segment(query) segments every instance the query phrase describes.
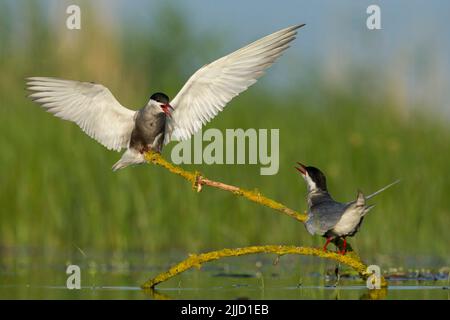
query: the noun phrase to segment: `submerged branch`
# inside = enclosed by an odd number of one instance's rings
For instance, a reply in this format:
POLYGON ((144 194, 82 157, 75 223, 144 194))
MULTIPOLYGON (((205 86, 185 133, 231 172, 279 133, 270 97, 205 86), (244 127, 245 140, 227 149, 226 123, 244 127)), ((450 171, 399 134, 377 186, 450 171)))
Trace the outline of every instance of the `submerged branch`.
MULTIPOLYGON (((265 246, 253 246, 241 248, 229 249, 224 249, 201 254, 191 254, 188 258, 172 267, 168 270, 145 282, 142 286, 143 289, 148 289, 153 288, 158 284, 167 280, 193 267, 200 268, 202 264, 222 258, 228 257, 262 253, 270 253, 280 256, 288 254, 294 254, 314 256, 331 259, 346 265, 354 269, 365 281, 371 274, 367 272, 367 267, 354 252, 344 255, 328 251, 323 251, 322 249, 314 248, 290 246, 274 245, 267 245, 265 246)), ((382 288, 387 286, 385 279, 382 277, 381 282, 382 288)))
POLYGON ((173 173, 178 175, 189 181, 197 192, 200 192, 204 185, 224 190, 239 196, 243 196, 253 202, 258 203, 282 213, 283 213, 301 222, 305 222, 307 218, 305 214, 302 214, 276 201, 266 197, 257 191, 251 191, 223 183, 211 180, 202 176, 200 172, 193 172, 187 171, 166 161, 159 153, 151 152, 151 151, 144 154, 147 161, 161 166, 173 173))

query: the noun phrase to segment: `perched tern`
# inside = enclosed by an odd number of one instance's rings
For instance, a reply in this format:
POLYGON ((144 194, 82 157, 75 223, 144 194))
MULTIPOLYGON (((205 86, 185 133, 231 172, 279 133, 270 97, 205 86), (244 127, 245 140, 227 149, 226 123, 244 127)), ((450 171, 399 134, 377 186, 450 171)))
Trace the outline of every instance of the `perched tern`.
POLYGON ((299 167, 295 167, 301 174, 307 185, 308 192, 307 196, 308 208, 308 218, 305 224, 308 231, 312 235, 316 234, 328 238, 323 248, 325 251, 330 241, 341 237, 344 240, 342 254, 346 253, 346 237, 355 235, 358 231, 365 216, 375 205, 366 205, 366 201, 399 182, 399 180, 393 182, 368 196, 364 196, 362 192, 358 191, 356 200, 351 202, 343 203, 335 201, 328 192, 326 178, 324 174, 317 168, 297 163, 299 167))

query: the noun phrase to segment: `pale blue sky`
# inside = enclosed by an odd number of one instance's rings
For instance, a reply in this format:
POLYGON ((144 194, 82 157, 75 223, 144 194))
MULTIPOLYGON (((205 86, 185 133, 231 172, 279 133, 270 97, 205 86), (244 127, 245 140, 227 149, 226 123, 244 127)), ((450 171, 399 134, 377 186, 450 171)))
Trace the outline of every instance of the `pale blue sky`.
MULTIPOLYGON (((292 64, 314 64, 339 80, 340 74, 357 65, 372 67, 382 73, 390 73, 385 77, 396 78, 398 82, 405 83, 405 94, 411 103, 416 100, 422 100, 440 110, 450 113, 450 37, 449 33, 450 9, 450 1, 440 0, 392 0, 378 1, 356 0, 289 0, 285 1, 253 0, 241 1, 235 0, 221 1, 193 0, 187 1, 173 0, 169 1, 182 8, 196 30, 202 31, 206 30, 226 34, 230 49, 286 26, 299 23, 307 23, 306 29, 300 31, 298 40, 287 55, 285 65, 290 67, 292 79, 297 78, 292 73, 292 64), (382 30, 371 31, 366 28, 366 8, 373 3, 381 7, 382 30)), ((124 21, 143 24, 153 17, 151 12, 141 8, 155 7, 161 2, 141 0, 134 1, 108 0, 116 12, 124 21)), ((286 74, 286 72, 275 72, 267 77, 277 83, 283 83, 277 74, 286 74)), ((385 78, 381 77, 379 83, 385 82, 385 78)), ((284 68, 278 65, 274 68, 284 68)))
MULTIPOLYGON (((422 100, 437 109, 450 113, 450 40, 449 32, 450 10, 450 1, 442 0, 386 0, 382 1, 368 0, 287 0, 283 1, 257 0, 229 0, 225 1, 201 0, 167 0, 166 3, 171 3, 182 10, 194 31, 216 33, 224 40, 223 47, 228 49, 224 52, 218 52, 216 58, 260 37, 292 24, 307 23, 306 27, 300 31, 298 39, 283 58, 284 62, 274 66, 275 71, 268 74, 266 83, 282 86, 308 77, 306 66, 320 70, 325 80, 334 83, 347 83, 346 74, 357 67, 367 67, 377 71, 379 78, 375 81, 381 85, 393 85, 387 81, 395 79, 396 83, 405 86, 403 95, 409 99, 406 103, 422 100), (381 6, 381 18, 382 30, 371 31, 366 28, 366 9, 371 3, 381 6)), ((131 26, 135 28, 148 28, 162 0, 91 0, 98 11, 107 11, 111 17, 117 31, 131 26)), ((87 2, 76 0, 41 0, 42 5, 49 5, 49 15, 61 14, 61 6, 72 4, 82 5, 87 2)), ((13 5, 18 2, 8 1, 13 5)))

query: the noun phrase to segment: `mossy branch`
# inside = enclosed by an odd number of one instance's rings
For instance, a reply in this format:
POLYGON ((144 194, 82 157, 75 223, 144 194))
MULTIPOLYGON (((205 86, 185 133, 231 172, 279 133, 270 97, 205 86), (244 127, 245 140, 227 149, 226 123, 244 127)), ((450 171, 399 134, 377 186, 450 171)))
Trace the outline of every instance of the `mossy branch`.
POLYGON ((276 201, 266 197, 257 191, 253 191, 247 190, 220 182, 214 181, 202 176, 200 172, 190 172, 172 164, 167 161, 158 153, 150 151, 145 154, 145 157, 148 162, 159 165, 173 173, 178 175, 189 181, 197 192, 201 191, 203 186, 209 186, 227 191, 239 196, 243 196, 251 201, 265 206, 287 215, 301 222, 305 222, 308 217, 304 214, 300 213, 276 201))
MULTIPOLYGON (((256 246, 232 249, 224 249, 207 253, 190 255, 190 257, 152 279, 148 280, 141 288, 147 289, 152 288, 159 283, 171 278, 176 275, 189 269, 194 266, 199 267, 204 263, 226 257, 237 256, 260 253, 271 253, 279 255, 292 254, 296 254, 316 256, 335 260, 351 267, 358 272, 363 279, 367 279, 371 275, 366 273, 367 266, 362 262, 357 253, 352 250, 351 246, 347 242, 347 249, 348 253, 344 255, 316 248, 299 247, 291 246, 277 246, 273 245, 263 246, 256 246)), ((189 181, 197 192, 201 191, 204 185, 221 189, 246 198, 250 200, 285 214, 303 223, 307 220, 307 216, 287 207, 280 203, 264 196, 260 192, 247 190, 234 186, 211 180, 203 176, 198 172, 193 172, 187 171, 166 161, 160 154, 150 151, 145 154, 145 159, 149 162, 163 167, 169 171, 184 178, 189 181)), ((342 239, 336 239, 332 242, 341 250, 343 249, 343 243, 342 239)), ((388 286, 383 276, 381 279, 382 287, 388 286)))
MULTIPOLYGON (((239 256, 251 254, 266 253, 276 254, 276 255, 280 256, 288 254, 294 254, 314 256, 331 259, 346 265, 354 269, 363 279, 367 279, 371 274, 367 272, 367 266, 363 263, 356 254, 352 252, 348 254, 344 255, 316 248, 276 245, 268 245, 264 246, 253 246, 241 248, 229 249, 225 249, 199 254, 191 254, 188 258, 172 267, 168 270, 145 282, 142 286, 143 289, 149 289, 153 288, 158 284, 167 280, 193 267, 200 268, 202 264, 222 258, 227 257, 239 256)), ((387 286, 385 279, 383 277, 381 280, 382 288, 387 286)))

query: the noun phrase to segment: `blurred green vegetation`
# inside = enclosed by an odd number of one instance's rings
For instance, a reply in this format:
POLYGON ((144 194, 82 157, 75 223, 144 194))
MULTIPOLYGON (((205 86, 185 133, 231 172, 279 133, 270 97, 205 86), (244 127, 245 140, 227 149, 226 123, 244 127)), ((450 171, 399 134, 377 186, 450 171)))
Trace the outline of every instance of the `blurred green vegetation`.
MULTIPOLYGON (((310 236, 301 224, 288 217, 218 190, 206 188, 199 194, 192 191, 190 184, 158 167, 143 165, 113 173, 110 168, 121 155, 108 151, 86 135, 75 125, 52 117, 26 98, 23 79, 28 76, 50 76, 99 82, 108 87, 123 105, 138 108, 144 105, 153 91, 165 91, 172 97, 192 72, 205 63, 235 48, 223 48, 220 36, 190 33, 189 22, 180 10, 163 6, 146 29, 109 24, 94 10, 83 9, 83 25, 81 31, 69 31, 64 26, 64 15, 57 19, 48 19, 45 9, 33 1, 14 11, 9 2, 0 2, 0 208, 0 247, 56 248, 62 250, 86 249, 149 252, 168 250, 195 251, 260 244, 321 245, 324 239, 310 236)), ((450 185, 447 169, 450 159, 450 132, 447 121, 431 114, 426 104, 414 109, 405 107, 395 96, 395 88, 378 85, 376 92, 370 84, 371 71, 356 70, 345 85, 333 86, 310 65, 310 84, 298 88, 294 82, 281 94, 274 95, 263 80, 233 101, 207 128, 280 128, 280 170, 276 176, 259 176, 259 165, 191 165, 186 168, 200 171, 212 179, 248 188, 257 188, 263 193, 293 208, 302 210, 306 208, 304 183, 292 167, 296 160, 319 167, 327 174, 331 192, 337 200, 347 201, 353 199, 358 188, 369 193, 400 177, 402 183, 373 199, 377 205, 365 220, 360 233, 351 242, 365 260, 380 255, 420 255, 448 258, 450 210, 450 185)), ((291 72, 302 73, 302 64, 291 67, 291 72)), ((171 144, 163 151, 166 157, 170 157, 171 144)), ((296 45, 302 43, 301 31, 296 45)))

